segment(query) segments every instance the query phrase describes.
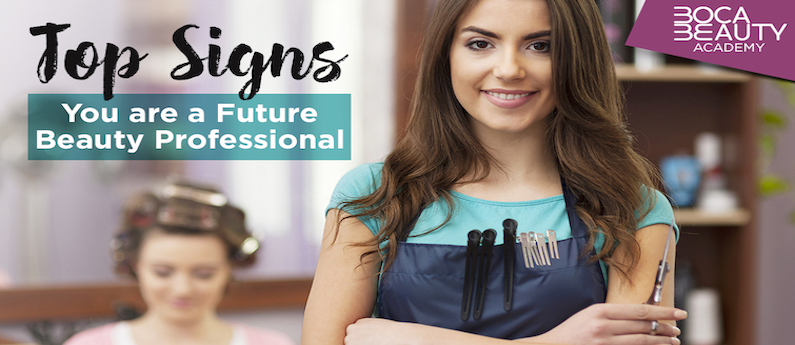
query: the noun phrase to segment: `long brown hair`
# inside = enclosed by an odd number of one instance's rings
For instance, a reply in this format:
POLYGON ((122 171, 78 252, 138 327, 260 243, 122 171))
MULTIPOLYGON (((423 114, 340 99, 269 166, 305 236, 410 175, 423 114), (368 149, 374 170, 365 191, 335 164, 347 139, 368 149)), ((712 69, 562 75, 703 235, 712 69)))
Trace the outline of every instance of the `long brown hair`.
MULTIPOLYGON (((593 0, 546 0, 550 11, 552 68, 557 107, 551 115, 547 137, 556 157, 558 171, 577 199, 576 210, 591 232, 588 253, 593 247, 596 232, 604 233, 605 245, 592 259, 601 259, 624 274, 635 264, 640 248, 633 235, 637 225, 636 212, 644 216, 649 210, 642 210, 644 196, 655 194, 642 187, 658 185, 654 166, 633 150, 633 139, 625 127, 623 111, 623 94, 615 73, 610 51, 599 12, 593 0), (629 265, 621 265, 610 258, 615 243, 626 245, 631 254, 629 265)), ((450 73, 449 54, 458 21, 478 0, 440 0, 425 32, 419 76, 414 93, 410 118, 403 136, 385 160, 380 186, 371 194, 344 204, 358 216, 374 217, 380 220, 381 229, 372 241, 362 245, 381 245, 382 252, 374 251, 362 255, 380 254, 385 256, 385 270, 393 262, 399 242, 408 238, 411 224, 423 207, 440 198, 445 199, 452 211, 453 204, 449 190, 454 184, 478 181, 486 177, 496 163, 476 138, 469 125, 468 115, 454 95, 450 73), (475 176, 470 180, 464 180, 466 176, 475 176)))

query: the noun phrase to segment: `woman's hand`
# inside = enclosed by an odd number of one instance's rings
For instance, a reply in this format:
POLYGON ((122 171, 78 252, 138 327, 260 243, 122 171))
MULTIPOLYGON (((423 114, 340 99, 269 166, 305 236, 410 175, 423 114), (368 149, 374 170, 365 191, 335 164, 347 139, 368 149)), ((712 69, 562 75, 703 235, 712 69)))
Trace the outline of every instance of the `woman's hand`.
MULTIPOLYGON (((640 247, 640 255, 633 268, 625 276, 610 268, 609 273, 609 282, 606 303, 593 305, 575 314, 555 328, 544 334, 523 340, 556 343, 579 344, 680 344, 679 339, 672 338, 680 333, 671 320, 682 320, 688 315, 685 311, 673 308, 674 272, 676 247, 671 245, 667 258, 670 268, 664 284, 661 306, 652 306, 643 304, 647 299, 654 286, 659 261, 662 257, 670 228, 668 224, 654 224, 638 230, 635 235, 640 247), (660 322, 655 336, 651 336, 652 324, 654 320, 667 320, 660 322)), ((613 254, 613 260, 629 265, 631 255, 625 246, 618 245, 613 254)))
POLYGON ((681 320, 687 317, 687 313, 680 309, 639 304, 595 304, 577 313, 547 333, 534 337, 525 339, 521 341, 569 344, 575 345, 586 344, 672 344, 677 345, 681 342, 676 338, 680 333, 679 329, 666 322, 660 322, 655 335, 650 335, 652 328, 652 322, 658 320, 681 320))
POLYGON ((401 322, 377 318, 362 318, 347 326, 344 341, 344 345, 377 345, 420 344, 421 342, 415 329, 418 324, 401 322))

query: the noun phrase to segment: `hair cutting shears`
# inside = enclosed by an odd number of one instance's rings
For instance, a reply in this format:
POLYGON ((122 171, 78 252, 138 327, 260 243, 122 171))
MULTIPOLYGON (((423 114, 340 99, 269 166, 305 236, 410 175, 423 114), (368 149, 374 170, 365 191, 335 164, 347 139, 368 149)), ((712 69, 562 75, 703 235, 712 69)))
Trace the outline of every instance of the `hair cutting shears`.
MULTIPOLYGON (((659 305, 661 301, 664 281, 667 274, 670 270, 670 266, 667 259, 670 248, 672 236, 674 232, 672 223, 669 230, 663 256, 659 263, 653 290, 646 304, 653 305, 659 305)), ((659 326, 659 321, 653 320, 651 326, 651 335, 655 335, 659 326)))

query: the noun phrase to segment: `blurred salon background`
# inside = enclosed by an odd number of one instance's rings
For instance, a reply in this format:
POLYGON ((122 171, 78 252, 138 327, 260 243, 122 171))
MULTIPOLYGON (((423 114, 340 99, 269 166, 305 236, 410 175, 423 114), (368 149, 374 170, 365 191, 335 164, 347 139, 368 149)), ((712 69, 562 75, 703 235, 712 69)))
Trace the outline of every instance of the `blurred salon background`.
MULTIPOLYGON (((20 296, 73 296, 66 293, 131 284, 113 274, 108 244, 118 224, 122 204, 132 193, 164 185, 174 177, 215 185, 247 213, 247 223, 263 244, 256 266, 235 274, 236 281, 253 283, 262 296, 284 292, 266 290, 297 286, 289 295, 298 302, 251 302, 258 307, 233 306, 222 310, 223 318, 284 331, 299 341, 303 301, 316 264, 326 205, 338 178, 360 163, 383 160, 404 126, 418 60, 417 45, 433 0, 233 0, 225 1, 151 0, 2 1, 0 8, 0 216, 0 343, 30 342, 60 344, 59 339, 73 327, 83 327, 113 320, 113 316, 59 317, 31 302, 29 309, 2 305, 20 296), (351 93, 351 161, 27 161, 27 93, 101 93, 101 70, 87 80, 75 80, 67 76, 61 64, 52 81, 42 85, 35 73, 45 44, 44 36, 31 36, 29 28, 50 22, 72 26, 59 34, 59 57, 83 41, 93 41, 101 55, 107 42, 149 53, 134 78, 116 80, 115 93, 236 93, 248 79, 230 74, 212 78, 207 73, 184 82, 170 79, 171 68, 186 61, 170 39, 175 29, 189 23, 200 27, 189 31, 190 42, 202 57, 211 43, 221 46, 222 64, 236 45, 243 43, 268 56, 274 43, 310 52, 315 43, 330 41, 339 56, 347 54, 339 80, 328 83, 265 76, 259 93, 351 93), (219 40, 208 37, 211 25, 223 30, 219 40)), ((627 91, 629 122, 638 139, 638 149, 661 167, 668 191, 679 207, 676 218, 682 228, 677 261, 678 304, 688 302, 694 324, 682 326, 693 336, 682 336, 684 344, 791 344, 788 322, 795 313, 795 295, 789 293, 794 284, 795 202, 791 185, 795 179, 795 129, 789 124, 795 116, 795 87, 789 83, 622 46, 639 4, 631 0, 599 0, 620 76, 627 91)))
MULTIPOLYGON (((236 280, 247 281, 312 279, 324 221, 324 210, 335 184, 344 173, 362 162, 378 160, 388 152, 394 141, 394 64, 395 6, 393 0, 377 1, 274 0, 260 1, 115 0, 111 1, 3 1, 0 19, 2 38, 0 101, 0 266, 0 290, 46 286, 90 286, 124 281, 111 271, 109 243, 118 225, 122 204, 132 193, 161 186, 176 177, 216 186, 229 195, 231 201, 246 211, 248 226, 263 243, 255 267, 235 273, 236 280), (339 80, 323 84, 308 78, 296 82, 287 71, 276 79, 266 73, 259 93, 342 93, 351 95, 351 161, 26 161, 27 93, 101 93, 102 85, 101 67, 90 79, 79 81, 67 76, 61 60, 54 78, 47 84, 40 83, 35 72, 45 45, 44 36, 31 36, 28 28, 49 23, 72 25, 58 35, 59 59, 81 42, 92 41, 102 55, 107 42, 136 48, 141 54, 149 53, 137 74, 129 79, 116 78, 115 93, 213 93, 236 94, 249 78, 232 76, 230 72, 214 78, 206 73, 184 82, 171 79, 170 70, 186 60, 171 40, 175 29, 189 23, 200 27, 188 31, 187 38, 201 57, 207 56, 209 43, 221 46, 222 66, 235 46, 244 43, 268 57, 274 43, 297 48, 310 56, 314 45, 327 40, 334 45, 333 55, 347 56, 339 80), (223 30, 220 39, 210 39, 210 26, 223 30)), ((228 318, 289 333, 297 342, 300 332, 302 307, 293 305, 273 310, 235 312, 224 314, 228 318)), ((11 321, 0 303, 0 337, 20 341, 34 341, 23 322, 11 321)))

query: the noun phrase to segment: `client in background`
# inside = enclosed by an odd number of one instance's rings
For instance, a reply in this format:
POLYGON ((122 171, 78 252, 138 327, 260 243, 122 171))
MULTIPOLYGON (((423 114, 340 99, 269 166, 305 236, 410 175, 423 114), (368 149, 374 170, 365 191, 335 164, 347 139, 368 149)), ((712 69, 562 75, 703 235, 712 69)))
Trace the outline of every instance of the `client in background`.
POLYGON ((259 244, 246 229, 242 210, 228 204, 226 196, 213 189, 186 184, 172 184, 164 188, 161 194, 143 193, 130 199, 125 207, 121 227, 111 243, 116 272, 137 279, 147 310, 142 316, 134 320, 114 323, 78 333, 67 341, 65 345, 109 344, 116 345, 139 345, 198 344, 239 345, 254 344, 293 345, 292 340, 282 333, 254 328, 239 324, 229 324, 218 317, 216 310, 229 285, 233 268, 250 266, 254 261, 259 244))

